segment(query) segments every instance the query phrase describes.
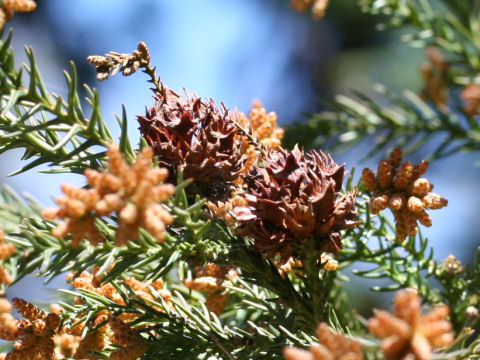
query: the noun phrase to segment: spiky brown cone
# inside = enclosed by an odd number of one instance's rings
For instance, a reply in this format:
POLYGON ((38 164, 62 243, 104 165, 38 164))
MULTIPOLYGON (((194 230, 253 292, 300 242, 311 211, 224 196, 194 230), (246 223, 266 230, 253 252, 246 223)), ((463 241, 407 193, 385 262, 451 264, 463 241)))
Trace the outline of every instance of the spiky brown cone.
POLYGON ((193 178, 203 195, 212 200, 224 200, 229 197, 233 182, 238 176, 243 164, 243 157, 240 151, 241 141, 237 135, 238 131, 233 120, 227 111, 220 111, 213 101, 205 102, 200 98, 188 93, 184 96, 179 95, 163 86, 163 91, 156 95, 156 101, 152 107, 148 109, 145 116, 138 116, 141 134, 152 148, 159 161, 160 165, 167 167, 170 171, 172 183, 176 181, 178 166, 182 169, 185 178, 193 178))
POLYGON ((351 228, 359 223, 354 220, 357 214, 354 209, 355 201, 355 194, 349 193, 337 200, 337 197, 341 188, 344 175, 344 166, 339 166, 330 157, 320 152, 313 151, 307 155, 296 146, 292 151, 282 150, 269 152, 262 160, 261 166, 257 163, 244 178, 249 186, 246 196, 248 206, 234 209, 233 214, 243 225, 240 229, 241 235, 251 237, 256 248, 270 256, 280 253, 285 260, 291 256, 298 257, 295 243, 304 238, 315 238, 315 250, 337 253, 342 248, 340 230, 351 228))

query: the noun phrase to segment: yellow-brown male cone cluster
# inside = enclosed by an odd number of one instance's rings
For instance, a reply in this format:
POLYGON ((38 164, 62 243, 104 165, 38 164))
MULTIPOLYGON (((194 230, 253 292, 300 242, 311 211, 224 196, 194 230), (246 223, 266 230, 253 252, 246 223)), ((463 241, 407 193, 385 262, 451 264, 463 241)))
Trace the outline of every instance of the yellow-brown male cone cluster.
MULTIPOLYGON (((98 268, 94 268, 92 273, 84 271, 75 278, 73 273, 69 273, 66 280, 70 281, 72 286, 78 289, 85 289, 98 294, 111 300, 121 305, 126 305, 123 299, 111 283, 102 283, 103 276, 97 276, 98 268)), ((156 292, 166 303, 170 305, 172 296, 171 292, 165 288, 163 280, 159 279, 151 283, 147 283, 139 281, 132 277, 124 278, 124 284, 133 289, 140 298, 149 301, 156 300, 151 289, 152 287, 156 292)), ((139 316, 138 314, 124 313, 119 316, 122 320, 131 320, 139 316)))
MULTIPOLYGON (((237 119, 241 128, 247 131, 265 147, 275 149, 280 147, 284 133, 284 129, 277 127, 277 114, 274 112, 268 112, 259 101, 255 101, 248 116, 242 113, 238 113, 237 119)), ((223 218, 229 227, 237 224, 230 212, 236 207, 247 206, 247 202, 243 195, 243 191, 240 185, 244 184, 243 178, 239 177, 234 182, 239 186, 232 194, 230 198, 224 201, 215 201, 217 202, 208 201, 207 205, 212 216, 219 218, 223 218)), ((250 169, 255 163, 259 157, 258 150, 255 145, 251 144, 245 136, 240 134, 236 136, 242 140, 241 153, 246 156, 239 174, 247 174, 250 169)))
MULTIPOLYGON (((255 101, 249 114, 248 117, 242 113, 238 113, 238 120, 242 128, 251 130, 251 134, 260 141, 261 144, 269 148, 275 149, 281 146, 281 141, 284 135, 284 129, 277 127, 277 114, 274 112, 268 112, 262 105, 260 101, 255 101)), ((250 144, 246 138, 242 136, 242 145, 241 152, 247 157, 240 173, 242 174, 246 174, 255 162, 258 157, 257 150, 254 145, 250 144)))
POLYGON ((12 19, 14 12, 30 12, 36 9, 36 5, 35 1, 31 0, 2 0, 0 3, 0 29, 3 28, 6 22, 12 19))
POLYGON ((318 19, 322 18, 325 14, 328 4, 329 0, 291 0, 291 7, 295 10, 302 13, 311 7, 312 13, 315 18, 318 19))
POLYGON ((398 240, 402 241, 408 236, 414 236, 417 232, 417 221, 423 225, 428 227, 432 224, 431 219, 426 210, 429 209, 439 209, 447 205, 448 201, 438 194, 431 192, 433 186, 428 179, 421 177, 426 171, 428 167, 428 163, 423 161, 418 164, 414 165, 407 161, 402 163, 402 149, 396 148, 392 152, 388 160, 382 160, 379 164, 376 177, 372 170, 365 168, 362 173, 363 181, 365 185, 372 193, 369 209, 374 214, 389 207, 394 214, 396 222, 396 232, 398 240))
POLYGON ((14 341, 13 350, 8 353, 5 358, 7 360, 47 360, 54 359, 55 355, 54 350, 55 346, 53 338, 54 334, 60 323, 60 317, 54 313, 47 313, 32 304, 20 298, 14 298, 13 303, 19 314, 23 316, 26 320, 22 320, 14 319, 9 312, 11 308, 10 304, 4 299, 0 303, 0 309, 1 313, 0 318, 0 338, 9 341, 14 341))
POLYGON ((205 305, 208 310, 218 315, 222 313, 230 300, 230 296, 225 292, 225 288, 221 285, 226 277, 233 278, 237 276, 237 272, 234 268, 226 269, 220 265, 210 263, 203 266, 197 266, 195 269, 195 279, 184 279, 184 285, 190 289, 206 293, 206 300, 205 305))
MULTIPOLYGON (((273 261, 278 270, 280 275, 284 277, 292 271, 297 274, 302 275, 304 274, 303 268, 304 266, 303 262, 299 259, 291 257, 285 262, 282 258, 278 258, 273 261)), ((320 257, 317 261, 321 264, 324 270, 329 271, 335 271, 338 269, 339 265, 338 261, 336 260, 330 255, 326 253, 322 253, 320 257)))
POLYGON ((158 167, 151 168, 153 153, 152 149, 146 148, 141 151, 133 165, 129 166, 124 160, 118 147, 111 145, 106 153, 109 159, 109 172, 103 172, 87 169, 85 174, 91 189, 77 188, 71 185, 63 185, 62 189, 65 195, 55 200, 59 207, 46 209, 41 212, 43 216, 50 219, 61 218, 65 220, 51 233, 56 237, 63 237, 70 233, 72 234, 72 247, 76 247, 85 236, 94 246, 104 239, 94 223, 96 218, 116 213, 118 225, 115 240, 117 246, 125 245, 128 241, 139 238, 139 228, 144 228, 160 242, 164 241, 166 226, 173 222, 173 216, 160 204, 167 200, 174 192, 174 185, 161 183, 168 177, 168 170, 158 167))
MULTIPOLYGON (((54 337, 55 349, 55 358, 58 359, 72 358, 75 359, 76 351, 79 347, 82 340, 81 334, 83 327, 78 331, 74 334, 71 333, 71 329, 67 327, 62 327, 61 330, 56 333, 54 337)), ((51 312, 59 315, 66 310, 58 304, 51 304, 50 307, 51 312)))
POLYGON ((369 320, 368 325, 370 332, 382 339, 381 347, 385 355, 385 360, 402 360, 406 359, 417 360, 430 360, 432 357, 432 349, 449 345, 455 340, 451 331, 452 327, 451 323, 446 319, 449 313, 449 308, 445 305, 437 306, 425 315, 421 314, 421 300, 416 290, 412 289, 408 289, 396 294, 394 301, 394 315, 381 310, 375 310, 375 316, 369 320))
MULTIPOLYGON (((0 229, 0 260, 2 261, 6 260, 12 256, 15 251, 15 248, 13 244, 9 243, 4 243, 5 235, 4 231, 0 229)), ((12 278, 9 272, 1 265, 0 266, 0 284, 4 284, 8 285, 12 282, 12 278)))
POLYGON ((347 339, 343 335, 332 332, 325 323, 320 323, 317 329, 317 335, 319 343, 310 347, 308 351, 301 349, 292 347, 283 349, 283 354, 286 360, 363 360, 363 352, 360 344, 352 340, 347 339))
POLYGON ((148 345, 139 334, 139 333, 121 320, 113 316, 109 318, 109 324, 113 334, 112 343, 122 347, 110 354, 110 360, 135 360, 142 356, 148 349, 148 345))

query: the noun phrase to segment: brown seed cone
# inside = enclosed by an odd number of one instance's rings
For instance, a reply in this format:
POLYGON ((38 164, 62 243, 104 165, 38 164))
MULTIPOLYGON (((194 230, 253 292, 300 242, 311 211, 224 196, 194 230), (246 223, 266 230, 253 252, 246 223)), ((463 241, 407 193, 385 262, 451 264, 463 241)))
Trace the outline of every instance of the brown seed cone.
POLYGON ((262 160, 262 165, 256 164, 244 178, 249 187, 245 196, 249 206, 233 209, 233 215, 241 224, 239 233, 252 239, 255 247, 270 256, 280 253, 285 262, 290 256, 299 257, 295 245, 299 238, 316 238, 315 247, 319 251, 336 253, 342 248, 340 230, 351 228, 357 225, 355 207, 355 194, 349 193, 337 200, 338 194, 341 188, 344 174, 344 166, 339 166, 329 156, 314 151, 306 155, 296 146, 292 151, 283 150, 269 152, 262 160))
POLYGON ((163 91, 157 94, 155 104, 147 111, 145 116, 138 116, 141 133, 153 150, 161 165, 169 169, 171 182, 176 182, 177 168, 181 167, 185 178, 193 178, 203 195, 212 200, 224 200, 228 198, 231 191, 233 182, 238 176, 243 164, 243 157, 241 153, 241 140, 237 138, 238 131, 233 120, 227 111, 221 112, 212 101, 206 103, 196 96, 189 94, 182 96, 177 94, 163 86, 163 91))

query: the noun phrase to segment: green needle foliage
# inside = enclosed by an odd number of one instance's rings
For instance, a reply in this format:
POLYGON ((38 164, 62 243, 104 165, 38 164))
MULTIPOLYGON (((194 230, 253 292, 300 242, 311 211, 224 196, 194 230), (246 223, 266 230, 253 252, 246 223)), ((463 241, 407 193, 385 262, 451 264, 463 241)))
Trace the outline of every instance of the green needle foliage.
POLYGON ((307 148, 326 147, 342 150, 349 149, 365 139, 373 139, 375 146, 365 155, 364 159, 369 158, 378 153, 394 146, 402 147, 407 154, 415 152, 428 146, 433 147, 428 158, 429 161, 451 155, 463 151, 479 151, 480 125, 478 121, 471 116, 462 112, 458 103, 459 111, 444 113, 412 92, 407 90, 401 95, 397 95, 389 91, 383 86, 378 85, 375 89, 377 94, 381 96, 381 100, 373 100, 370 96, 355 91, 356 98, 342 95, 337 96, 335 100, 327 104, 330 110, 317 114, 313 114, 306 123, 296 124, 289 128, 287 134, 287 144, 303 140, 307 148))
MULTIPOLYGON (((0 337, 15 341, 6 359, 71 358, 143 360, 158 359, 283 359, 286 346, 313 350, 298 352, 295 360, 312 359, 314 351, 322 351, 328 359, 480 359, 480 345, 477 332, 480 302, 480 247, 472 265, 463 265, 452 256, 444 260, 434 257, 434 242, 422 235, 421 229, 400 242, 398 212, 394 217, 372 210, 372 189, 365 177, 354 183, 354 168, 341 190, 344 170, 320 152, 305 156, 298 150, 270 149, 253 129, 239 123, 228 113, 189 95, 178 95, 164 86, 151 63, 148 49, 142 41, 132 54, 111 53, 88 57, 101 81, 119 72, 128 77, 141 68, 158 102, 142 119, 142 138, 138 148, 130 145, 125 112, 117 119, 121 130, 118 158, 111 154, 113 137, 101 113, 98 92, 85 85, 87 99, 80 100, 74 63, 65 74, 68 93, 65 98, 46 89, 31 48, 25 48, 29 64, 15 65, 11 31, 0 42, 0 153, 21 148, 28 163, 12 175, 45 165, 47 173, 85 173, 89 184, 81 189, 65 186, 54 216, 42 217, 42 207, 29 195, 19 195, 9 187, 0 188, 0 228, 5 234, 0 243, 0 281, 4 296, 10 285, 31 274, 45 277, 45 282, 66 274, 70 287, 60 291, 60 326, 50 326, 54 314, 47 315, 14 301, 18 311, 28 321, 14 322, 15 332, 8 330, 9 313, 0 318, 0 337), (399 305, 383 324, 384 337, 378 330, 379 311, 368 321, 361 312, 359 301, 349 295, 348 282, 360 278, 370 279, 368 294, 415 289, 427 311, 449 311, 428 321, 412 303, 399 305), (206 198, 195 182, 206 179, 183 179, 191 167, 205 171, 202 176, 226 187, 231 198, 220 198, 221 191, 214 192, 217 198, 206 198), (256 149, 258 160, 235 184, 229 176, 241 169, 234 166, 242 142, 256 149), (162 198, 156 191, 162 175, 157 164, 166 164, 176 170, 176 179, 165 178, 176 186, 165 198, 152 205, 150 200, 162 198), (116 232, 141 228, 137 237, 119 246, 116 232), (68 336, 74 346, 70 352, 58 345, 54 356, 52 339, 68 336), (142 163, 147 156, 136 151, 151 145, 155 158, 151 167, 142 163), (316 333, 319 323, 326 323, 335 334, 316 333), (159 228, 161 224, 164 237, 154 236, 142 227, 159 228), (101 240, 95 247, 88 241, 93 227, 101 240), (74 248, 73 241, 79 232, 87 236, 74 248), (358 350, 345 349, 350 340, 359 344, 358 350), (47 355, 38 351, 38 343, 50 350, 47 355), (229 154, 226 146, 240 145, 229 154), (418 325, 407 320, 418 315, 418 325), (181 143, 190 135, 192 143, 181 143), (63 225, 69 231, 57 232, 63 225)), ((441 92, 446 94, 443 102, 406 90, 399 96, 378 85, 375 96, 356 91, 355 97, 337 96, 334 101, 324 101, 328 109, 288 128, 283 144, 287 149, 297 143, 306 148, 345 149, 374 138, 368 157, 399 145, 407 155, 434 143, 429 161, 466 151, 480 151, 480 125, 478 118, 480 100, 464 94, 467 87, 478 86, 480 5, 477 1, 360 0, 361 10, 382 17, 382 28, 409 28, 407 39, 413 46, 441 49, 441 92)))
MULTIPOLYGON (((16 171, 12 175, 18 174, 44 164, 51 166, 46 172, 66 172, 81 173, 87 168, 99 168, 105 153, 92 150, 94 146, 106 147, 114 141, 101 113, 98 92, 85 85, 88 96, 86 100, 91 109, 89 116, 85 115, 78 91, 77 75, 75 65, 71 63, 70 72, 63 72, 68 88, 68 95, 66 99, 47 90, 42 79, 31 48, 24 48, 30 64, 17 68, 15 64, 13 51, 9 48, 13 33, 9 32, 0 49, 0 70, 1 106, 0 121, 2 134, 0 146, 0 153, 17 148, 25 150, 22 160, 31 160, 28 164, 16 171), (28 84, 23 84, 24 73, 27 73, 28 84)), ((132 159, 133 153, 126 132, 126 116, 124 110, 123 118, 119 120, 122 132, 120 144, 123 152, 132 159)))

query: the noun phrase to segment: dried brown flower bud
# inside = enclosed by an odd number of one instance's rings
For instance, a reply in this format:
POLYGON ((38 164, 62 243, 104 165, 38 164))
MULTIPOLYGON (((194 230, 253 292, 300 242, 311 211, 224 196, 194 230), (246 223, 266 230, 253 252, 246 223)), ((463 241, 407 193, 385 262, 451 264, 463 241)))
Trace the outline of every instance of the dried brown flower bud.
POLYGON ((375 214, 389 206, 395 215, 397 239, 402 242, 406 236, 414 236, 417 232, 417 221, 426 226, 431 226, 431 219, 425 209, 438 209, 447 205, 449 202, 440 195, 431 192, 433 186, 428 179, 419 177, 425 173, 428 167, 428 163, 423 161, 418 164, 413 165, 408 162, 402 163, 402 149, 396 148, 392 152, 388 160, 384 160, 380 162, 378 172, 376 178, 370 169, 363 169, 362 177, 365 184, 370 183, 367 187, 372 193, 369 207, 371 212, 375 214), (373 185, 378 183, 382 184, 379 189, 373 185))
POLYGON ((384 352, 387 359, 398 360, 409 358, 413 360, 427 360, 431 359, 433 348, 449 345, 453 342, 452 325, 448 320, 445 320, 449 313, 449 308, 444 305, 435 307, 428 313, 424 315, 421 314, 421 300, 416 291, 412 289, 408 289, 403 291, 398 292, 394 300, 394 314, 379 310, 375 311, 375 316, 369 320, 368 326, 370 331, 375 335, 382 339, 381 347, 384 352))
POLYGON ((98 81, 101 81, 107 79, 111 73, 112 76, 120 71, 125 77, 133 74, 140 68, 144 68, 150 66, 150 53, 147 46, 144 42, 139 42, 137 49, 131 54, 124 54, 112 51, 103 56, 97 55, 92 55, 87 57, 88 62, 95 66, 98 81))
POLYGON ((317 329, 318 344, 310 346, 309 351, 296 348, 288 347, 283 349, 283 354, 286 360, 363 360, 364 356, 360 344, 355 341, 347 339, 342 335, 331 331, 325 323, 320 323, 317 329))
POLYGON ((241 224, 239 234, 252 238, 254 247, 272 257, 278 252, 285 262, 290 256, 299 257, 298 248, 294 246, 298 239, 312 238, 319 258, 322 252, 337 252, 342 248, 340 230, 351 228, 357 225, 355 207, 355 194, 349 193, 338 199, 337 197, 341 188, 344 174, 344 166, 339 166, 327 155, 314 151, 306 155, 296 146, 292 151, 283 150, 271 151, 263 157, 261 166, 258 162, 244 178, 248 185, 248 190, 245 195, 249 207, 234 208, 233 215, 241 224))

